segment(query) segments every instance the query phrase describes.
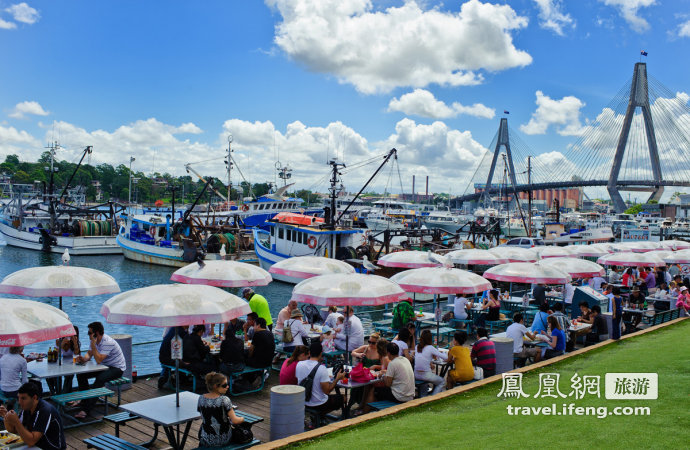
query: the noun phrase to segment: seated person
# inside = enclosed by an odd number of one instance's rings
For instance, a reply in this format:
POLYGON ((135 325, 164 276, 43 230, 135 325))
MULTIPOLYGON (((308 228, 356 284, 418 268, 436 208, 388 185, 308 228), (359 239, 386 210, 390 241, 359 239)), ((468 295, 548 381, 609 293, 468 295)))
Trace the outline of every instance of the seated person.
POLYGON ((482 311, 487 310, 489 311, 485 314, 478 314, 475 323, 478 327, 483 327, 486 321, 494 321, 499 320, 500 314, 500 308, 499 291, 495 289, 490 289, 489 294, 488 301, 484 302, 481 308, 482 311))
POLYGON ((409 331, 406 327, 399 330, 398 334, 391 342, 396 344, 399 350, 400 354, 399 356, 403 356, 412 362, 413 358, 410 352, 410 348, 414 349, 414 341, 409 331))
POLYGON ((337 334, 338 333, 342 332, 344 324, 344 316, 340 315, 342 316, 340 316, 336 318, 336 327, 335 325, 334 330, 337 334))
POLYGON ((309 350, 306 346, 300 345, 295 348, 291 356, 283 362, 279 375, 280 385, 297 385, 298 383, 296 375, 296 367, 298 362, 303 361, 309 358, 309 350))
MULTIPOLYGON (((550 348, 542 348, 542 359, 548 359, 564 354, 566 342, 565 335, 556 317, 552 315, 548 317, 548 322, 551 334, 550 333, 551 339, 547 342, 550 348)), ((547 335, 544 331, 543 334, 547 335)))
POLYGON ((535 334, 535 335, 547 331, 548 327, 547 319, 549 315, 549 307, 547 303, 543 303, 539 305, 539 310, 536 314, 532 323, 531 328, 531 332, 535 334))
POLYGON ((378 370, 381 366, 381 357, 378 352, 377 347, 377 343, 380 338, 379 332, 373 332, 369 337, 367 346, 366 344, 352 351, 352 357, 360 360, 365 368, 369 368, 373 370, 378 370))
POLYGON ((415 381, 414 372, 411 364, 408 359, 399 355, 400 352, 396 344, 391 342, 386 345, 386 350, 389 361, 387 368, 384 374, 383 381, 384 386, 375 388, 373 392, 376 399, 380 401, 386 400, 398 403, 402 403, 413 399, 415 394, 415 381))
POLYGON ((37 447, 43 450, 66 450, 66 444, 61 417, 56 408, 41 397, 42 393, 41 384, 35 381, 30 381, 22 385, 18 390, 18 401, 22 412, 18 415, 13 411, 8 411, 4 406, 0 406, 0 416, 4 421, 4 425, 7 431, 19 435, 22 439, 24 445, 33 448, 37 447))
POLYGON ((579 305, 580 310, 582 315, 578 316, 578 320, 584 323, 592 324, 593 320, 591 317, 591 311, 589 307, 589 303, 586 301, 582 301, 579 305))
MULTIPOLYGON (((171 356, 171 343, 175 336, 175 332, 177 327, 177 334, 180 339, 184 339, 187 334, 187 327, 180 326, 176 327, 170 327, 166 332, 159 348, 159 361, 162 365, 175 366, 175 362, 171 356)), ((159 390, 167 383, 170 374, 170 369, 166 367, 162 368, 158 383, 159 390)))
POLYGON ((245 369, 244 350, 244 342, 231 332, 227 328, 224 339, 221 343, 218 357, 220 361, 219 370, 222 373, 228 376, 234 372, 240 372, 245 369))
POLYGON ((305 405, 315 409, 320 413, 326 414, 336 409, 342 408, 344 400, 343 396, 337 392, 337 383, 344 377, 344 372, 339 372, 335 378, 331 381, 325 366, 321 364, 322 348, 320 341, 311 342, 310 349, 310 359, 297 363, 296 372, 296 376, 299 384, 303 380, 317 367, 313 380, 311 396, 309 400, 305 400, 305 405), (336 389, 336 394, 330 394, 333 389, 336 389))
POLYGON ((442 391, 445 387, 443 378, 431 371, 431 364, 434 357, 444 361, 447 359, 446 355, 440 353, 437 348, 432 345, 433 339, 431 332, 428 328, 422 331, 416 350, 414 369, 415 379, 431 383, 434 385, 431 395, 434 395, 442 391))
POLYGON ((487 377, 495 375, 496 361, 496 352, 494 343, 488 339, 488 331, 484 328, 479 328, 477 331, 478 340, 472 345, 471 355, 472 361, 483 369, 484 377, 487 377))
POLYGON ((453 345, 448 353, 448 363, 454 365, 453 369, 448 372, 446 383, 446 388, 450 389, 457 383, 470 381, 474 379, 474 371, 470 354, 470 349, 463 346, 467 339, 467 333, 463 331, 459 331, 454 334, 453 345))
POLYGON ((197 411, 200 413, 202 420, 199 431, 199 445, 203 447, 223 447, 232 444, 232 429, 231 424, 237 425, 243 422, 245 418, 239 417, 235 414, 233 405, 227 395, 228 394, 229 384, 225 375, 214 372, 206 374, 205 379, 208 392, 198 397, 197 411))
POLYGON ((609 334, 606 320, 601 314, 601 309, 599 305, 594 305, 591 310, 592 324, 591 331, 587 334, 586 341, 587 344, 597 343, 604 340, 608 340, 609 334))
POLYGON ((199 378, 204 378, 206 374, 215 370, 214 365, 208 361, 207 357, 210 352, 209 346, 203 341, 202 336, 205 331, 205 325, 196 325, 192 328, 192 332, 183 338, 183 356, 182 360, 186 368, 193 372, 199 378))
POLYGON ((257 313, 251 311, 247 316, 247 321, 243 324, 244 342, 249 341, 253 339, 254 333, 254 328, 256 321, 259 317, 257 313))
POLYGON ((513 317, 514 323, 507 327, 506 332, 506 337, 512 339, 513 339, 513 354, 514 358, 518 358, 524 360, 529 357, 533 358, 534 362, 538 362, 540 360, 541 354, 536 348, 529 348, 523 344, 524 335, 533 340, 536 338, 536 335, 529 331, 524 325, 523 315, 520 313, 515 313, 513 317))
POLYGON ((244 327, 245 321, 239 318, 234 318, 225 324, 224 329, 224 333, 231 333, 236 335, 237 332, 244 333, 244 327))
POLYGON ((9 353, 0 359, 0 388, 6 397, 14 399, 18 399, 18 389, 24 384, 28 382, 27 369, 27 360, 22 356, 23 346, 10 347, 9 353))
POLYGON ((275 341, 271 332, 267 328, 266 320, 260 317, 256 321, 254 335, 250 347, 247 352, 246 362, 249 367, 260 368, 265 368, 270 367, 275 351, 275 341))
POLYGON ((329 314, 323 324, 335 329, 337 327, 338 319, 342 317, 344 322, 343 315, 338 312, 337 306, 329 306, 328 310, 329 314))
MULTIPOLYGON (((74 326, 76 335, 56 340, 56 347, 61 348, 61 353, 63 358, 72 358, 80 355, 81 352, 79 336, 79 330, 77 326, 74 326)), ((65 375, 63 378, 63 383, 61 393, 70 393, 73 389, 73 385, 74 375, 65 375)), ((60 380, 58 376, 55 378, 47 378, 46 382, 52 393, 57 393, 59 390, 59 384, 60 380)))
POLYGON ((290 329, 292 336, 292 340, 286 342, 287 336, 283 330, 283 350, 288 351, 292 351, 297 345, 304 345, 304 338, 308 338, 308 332, 305 328, 303 322, 303 313, 298 309, 293 309, 290 319, 284 322, 284 330, 288 328, 290 329))

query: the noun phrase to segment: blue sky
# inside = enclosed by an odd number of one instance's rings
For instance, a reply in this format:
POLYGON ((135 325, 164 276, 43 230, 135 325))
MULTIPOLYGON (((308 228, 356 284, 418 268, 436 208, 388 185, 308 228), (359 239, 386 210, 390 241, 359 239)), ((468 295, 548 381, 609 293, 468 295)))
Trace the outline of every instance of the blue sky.
MULTIPOLYGON (((54 138, 64 146, 58 157, 75 161, 84 145, 94 145, 91 163, 127 164, 130 155, 136 156, 135 169, 183 174, 185 163, 219 158, 195 166, 205 174, 224 177, 222 159, 228 133, 232 133, 236 159, 252 183, 273 180, 275 159, 293 166, 296 187, 324 190, 325 158, 337 155, 350 164, 397 147, 404 189, 409 192, 412 174, 431 177, 431 191, 462 193, 481 155, 493 138, 504 110, 510 110, 509 123, 536 155, 545 154, 545 163, 558 167, 567 144, 574 142, 583 126, 595 119, 630 77, 642 50, 647 50, 648 73, 674 92, 687 92, 690 46, 690 0, 516 0, 500 2, 462 1, 273 0, 259 1, 26 1, 0 1, 0 158, 12 153, 33 161, 54 138)), ((348 173, 345 187, 355 191, 373 168, 348 173)), ((399 191, 398 177, 387 173, 376 181, 379 189, 387 184, 399 191)))

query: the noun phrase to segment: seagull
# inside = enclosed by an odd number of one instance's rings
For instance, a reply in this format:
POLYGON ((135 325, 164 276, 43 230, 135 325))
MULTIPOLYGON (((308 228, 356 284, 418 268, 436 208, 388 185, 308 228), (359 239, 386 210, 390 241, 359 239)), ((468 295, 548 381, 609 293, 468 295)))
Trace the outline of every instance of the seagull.
POLYGON ((378 269, 380 269, 380 267, 375 265, 369 261, 366 255, 363 255, 362 260, 362 266, 368 271, 374 271, 378 269))
POLYGON ((61 260, 62 258, 63 265, 68 265, 71 258, 70 259, 70 255, 68 249, 66 248, 63 254, 61 260))
POLYGON ((444 256, 436 254, 429 250, 430 251, 427 251, 428 258, 431 262, 442 265, 443 267, 448 268, 452 268, 453 264, 451 260, 446 256, 444 256))

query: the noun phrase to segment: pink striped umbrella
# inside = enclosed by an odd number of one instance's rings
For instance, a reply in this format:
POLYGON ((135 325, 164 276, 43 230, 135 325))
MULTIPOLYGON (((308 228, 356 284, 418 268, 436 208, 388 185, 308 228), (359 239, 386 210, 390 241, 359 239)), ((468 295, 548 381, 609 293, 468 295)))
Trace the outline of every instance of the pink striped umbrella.
POLYGON ((294 286, 291 300, 323 306, 375 306, 409 299, 404 290, 397 284, 389 279, 380 276, 353 273, 349 274, 330 274, 307 279, 294 286))
POLYGON ((612 253, 602 247, 596 247, 593 245, 570 245, 565 247, 574 255, 578 257, 600 257, 612 253))
POLYGON ((599 264, 586 260, 575 258, 569 258, 550 258, 540 261, 540 265, 553 267, 563 272, 568 273, 573 279, 582 278, 588 278, 605 275, 605 269, 599 264))
POLYGON ((642 253, 649 252, 655 250, 662 249, 659 243, 648 241, 635 241, 631 242, 624 242, 616 244, 616 248, 622 249, 618 251, 630 251, 638 253, 642 253))
POLYGON ((521 283, 563 284, 571 282, 572 278, 570 275, 556 268, 544 264, 540 263, 510 263, 496 266, 487 270, 483 275, 485 278, 498 281, 521 283))
POLYGON ((394 275, 389 280, 396 282, 403 289, 407 292, 423 293, 428 294, 472 294, 485 291, 491 288, 491 283, 484 278, 478 275, 468 271, 454 268, 450 269, 437 267, 431 268, 423 268, 407 270, 394 275))
POLYGON ((355 269, 349 264, 343 261, 333 259, 319 256, 299 256, 285 259, 274 264, 270 267, 269 272, 272 274, 282 275, 286 277, 298 279, 305 279, 321 275, 343 273, 355 273, 355 269))
POLYGON ((532 249, 528 249, 512 246, 500 246, 489 249, 490 252, 500 258, 506 259, 510 262, 535 262, 539 259, 537 253, 532 249))
POLYGON ((679 250, 690 249, 690 243, 685 241, 677 240, 666 240, 659 243, 662 247, 673 250, 679 250))
POLYGON ((598 259, 597 263, 602 265, 611 266, 645 267, 659 267, 667 265, 663 260, 653 255, 648 255, 644 253, 622 252, 603 256, 598 259))
POLYGON ((204 262, 203 266, 195 262, 179 269, 174 272, 171 277, 171 281, 179 282, 189 284, 197 284, 221 287, 231 287, 264 286, 270 283, 272 279, 269 273, 263 269, 257 266, 241 262, 229 260, 212 260, 204 262))
MULTIPOLYGON (((414 268, 431 267, 437 267, 441 265, 439 262, 434 261, 429 258, 429 252, 419 251, 402 251, 390 253, 378 259, 377 264, 387 267, 402 268, 406 268, 410 269, 414 268)), ((444 257, 436 255, 440 259, 444 257)))
POLYGON ((556 258, 563 258, 561 257, 569 258, 573 258, 578 257, 573 252, 566 247, 552 246, 543 246, 535 248, 537 253, 541 259, 556 258))
POLYGON ((6 347, 23 346, 35 343, 58 339, 76 334, 67 314, 57 308, 44 303, 29 300, 0 298, 0 308, 3 312, 3 318, 0 322, 0 347, 6 347))
POLYGON ((503 264, 509 262, 508 260, 497 255, 487 250, 481 249, 461 249, 447 253, 446 256, 451 259, 452 262, 456 264, 473 265, 492 265, 503 264))
POLYGON ((690 250, 681 250, 674 252, 663 259, 666 263, 671 264, 690 264, 690 250))

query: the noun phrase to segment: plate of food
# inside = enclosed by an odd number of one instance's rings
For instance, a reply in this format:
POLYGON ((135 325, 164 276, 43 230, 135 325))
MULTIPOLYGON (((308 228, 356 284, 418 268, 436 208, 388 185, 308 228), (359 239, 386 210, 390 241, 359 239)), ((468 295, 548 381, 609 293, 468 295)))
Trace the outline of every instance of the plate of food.
POLYGON ((24 444, 20 436, 4 430, 0 432, 0 449, 8 449, 18 447, 24 444))

